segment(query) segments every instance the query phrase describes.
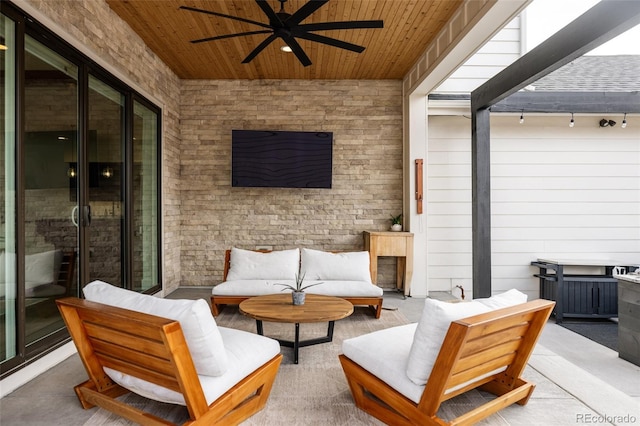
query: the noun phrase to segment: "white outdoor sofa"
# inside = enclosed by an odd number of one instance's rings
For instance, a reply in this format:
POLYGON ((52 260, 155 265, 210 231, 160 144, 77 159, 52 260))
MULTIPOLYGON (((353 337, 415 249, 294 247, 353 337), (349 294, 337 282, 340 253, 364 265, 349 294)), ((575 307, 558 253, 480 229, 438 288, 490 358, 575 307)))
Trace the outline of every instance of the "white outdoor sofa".
POLYGON ((295 285, 296 275, 304 276, 304 285, 322 283, 304 291, 310 294, 316 294, 340 297, 355 305, 365 305, 372 308, 376 319, 380 317, 383 300, 383 289, 372 283, 369 260, 369 253, 365 251, 349 252, 329 252, 309 249, 305 248, 265 252, 233 248, 225 253, 224 282, 213 286, 211 299, 212 313, 216 317, 226 304, 238 304, 251 297, 282 292, 284 287, 277 284, 295 285))

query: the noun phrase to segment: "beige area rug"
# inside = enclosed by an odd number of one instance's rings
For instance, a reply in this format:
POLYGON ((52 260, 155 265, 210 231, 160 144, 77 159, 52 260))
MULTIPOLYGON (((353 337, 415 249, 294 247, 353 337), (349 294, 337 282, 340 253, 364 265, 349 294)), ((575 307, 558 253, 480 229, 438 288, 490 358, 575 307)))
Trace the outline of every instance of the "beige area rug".
MULTIPOLYGON (((333 342, 301 348, 299 354, 299 364, 293 364, 293 348, 282 347, 283 360, 266 407, 243 424, 248 425, 350 425, 379 425, 384 424, 355 407, 337 356, 341 353, 342 340, 378 330, 408 323, 405 317, 397 311, 384 310, 378 321, 365 308, 356 308, 354 315, 335 323, 333 342)), ((154 402, 133 394, 122 396, 129 403, 173 422, 181 423, 189 419, 185 407, 154 402)), ((473 391, 445 403, 440 413, 443 418, 450 419, 485 401, 479 392, 473 391)), ((255 321, 238 313, 237 308, 227 307, 215 321, 221 326, 256 332, 255 321)), ((115 425, 128 425, 133 424, 99 408, 84 426, 115 425)), ((264 332, 266 336, 292 340, 294 324, 264 323, 264 332)), ((326 335, 327 323, 314 324, 301 324, 300 339, 304 340, 326 335)), ((490 425, 508 425, 501 417, 495 415, 479 424, 490 425)))

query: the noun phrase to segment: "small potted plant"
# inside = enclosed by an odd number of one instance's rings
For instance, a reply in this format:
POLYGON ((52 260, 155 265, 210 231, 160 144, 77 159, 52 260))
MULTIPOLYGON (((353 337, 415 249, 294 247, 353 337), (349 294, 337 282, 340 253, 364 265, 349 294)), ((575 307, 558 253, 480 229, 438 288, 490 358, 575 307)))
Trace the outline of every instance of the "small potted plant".
POLYGON ((305 274, 302 275, 296 274, 295 279, 295 287, 291 285, 287 284, 279 283, 275 284, 285 287, 281 291, 288 289, 292 290, 292 301, 293 305, 304 305, 305 299, 305 295, 304 290, 313 286, 315 286, 324 283, 322 282, 316 283, 303 286, 303 282, 305 277, 305 274))
POLYGON ((400 214, 396 216, 391 215, 391 221, 392 223, 391 227, 391 231, 402 231, 402 214, 400 214))

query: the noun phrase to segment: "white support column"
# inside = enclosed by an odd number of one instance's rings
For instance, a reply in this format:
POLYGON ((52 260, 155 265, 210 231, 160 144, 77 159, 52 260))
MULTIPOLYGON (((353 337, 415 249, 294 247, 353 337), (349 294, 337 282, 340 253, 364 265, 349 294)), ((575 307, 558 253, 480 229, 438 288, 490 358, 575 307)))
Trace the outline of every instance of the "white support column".
POLYGON ((415 92, 412 94, 404 97, 404 125, 405 133, 404 142, 405 204, 404 208, 406 229, 414 234, 414 259, 421 259, 417 262, 414 261, 413 270, 413 283, 408 283, 411 287, 411 296, 424 297, 428 296, 427 263, 427 247, 426 200, 423 200, 423 214, 417 214, 415 159, 423 159, 423 194, 426 194, 427 174, 428 133, 427 94, 415 92))

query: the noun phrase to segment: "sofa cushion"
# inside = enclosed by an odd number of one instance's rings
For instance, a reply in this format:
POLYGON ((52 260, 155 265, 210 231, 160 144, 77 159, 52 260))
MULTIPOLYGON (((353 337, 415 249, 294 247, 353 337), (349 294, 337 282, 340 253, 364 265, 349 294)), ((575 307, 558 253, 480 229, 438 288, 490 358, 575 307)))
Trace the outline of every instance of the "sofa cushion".
POLYGON ((416 330, 410 353, 406 374, 415 384, 424 385, 428 380, 451 322, 457 320, 509 306, 526 302, 527 296, 516 290, 511 290, 508 295, 497 295, 490 298, 473 300, 469 302, 452 303, 426 298, 424 308, 416 330))
MULTIPOLYGON (((240 280, 238 281, 226 281, 214 286, 212 292, 213 296, 257 296, 292 291, 276 284, 284 284, 295 285, 295 280, 240 280)), ((304 284, 312 284, 316 282, 322 282, 322 284, 305 290, 306 293, 324 295, 338 297, 382 297, 383 293, 383 289, 370 283, 362 281, 350 281, 334 280, 330 281, 308 280, 305 279, 304 284)))
POLYGON ((229 268, 226 279, 227 281, 248 280, 294 280, 299 271, 300 261, 300 254, 299 249, 284 250, 269 252, 260 252, 231 248, 229 268))
POLYGON ((119 288, 102 281, 95 281, 84 287, 83 291, 87 300, 162 317, 179 321, 198 375, 219 376, 225 373, 228 368, 228 359, 220 332, 212 315, 208 304, 204 299, 194 300, 164 299, 149 295, 145 295, 119 288))
MULTIPOLYGON (((204 393, 207 404, 211 404, 233 386, 248 375, 280 353, 279 343, 273 339, 247 332, 223 327, 219 327, 228 361, 228 368, 225 374, 215 377, 204 375, 199 375, 200 383, 204 393)), ((182 394, 152 383, 122 373, 113 369, 105 368, 105 372, 118 384, 135 393, 154 400, 173 404, 186 405, 182 394)))
POLYGON ((303 248, 301 251, 301 260, 300 273, 304 276, 306 280, 325 280, 358 281, 371 282, 369 253, 367 251, 334 253, 303 248))
POLYGON ((295 280, 263 280, 256 279, 252 280, 244 280, 226 281, 214 286, 211 293, 215 296, 258 296, 278 293, 283 291, 284 286, 274 285, 277 283, 288 284, 294 286, 295 284, 295 280))
POLYGON ((24 256, 25 258, 25 281, 33 283, 44 284, 55 284, 57 281, 63 255, 61 250, 52 250, 24 256))

